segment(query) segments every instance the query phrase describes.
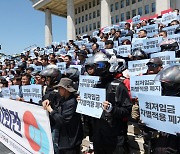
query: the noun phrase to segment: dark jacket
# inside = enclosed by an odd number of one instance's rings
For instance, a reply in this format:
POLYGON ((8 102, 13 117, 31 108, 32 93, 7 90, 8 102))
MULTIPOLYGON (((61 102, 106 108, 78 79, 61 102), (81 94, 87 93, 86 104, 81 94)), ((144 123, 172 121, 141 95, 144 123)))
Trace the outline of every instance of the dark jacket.
POLYGON ((130 101, 129 94, 128 96, 128 91, 123 82, 116 80, 115 83, 117 82, 118 87, 117 85, 114 90, 110 90, 113 88, 111 84, 111 82, 114 80, 111 76, 110 78, 106 78, 102 80, 101 84, 97 84, 97 88, 106 88, 106 100, 110 102, 112 104, 113 108, 111 112, 109 113, 105 111, 104 110, 100 119, 94 119, 93 124, 94 129, 93 134, 93 141, 95 146, 99 146, 103 147, 104 146, 108 146, 113 147, 117 145, 121 145, 120 146, 124 144, 125 137, 127 134, 127 119, 129 115, 130 117, 131 112, 132 104, 130 101))
POLYGON ((75 95, 72 95, 68 98, 61 101, 63 102, 59 105, 58 109, 54 110, 50 113, 50 117, 53 118, 56 123, 55 127, 59 130, 59 144, 58 148, 61 149, 68 149, 73 148, 81 144, 83 135, 81 118, 80 114, 76 113, 77 102, 75 97, 73 96, 75 95))

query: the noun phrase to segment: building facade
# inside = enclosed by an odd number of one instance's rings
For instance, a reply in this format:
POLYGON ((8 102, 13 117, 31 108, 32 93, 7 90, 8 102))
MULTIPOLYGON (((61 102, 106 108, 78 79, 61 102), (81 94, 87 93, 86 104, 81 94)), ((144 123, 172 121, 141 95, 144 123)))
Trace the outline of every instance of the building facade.
POLYGON ((76 35, 90 34, 97 29, 112 25, 117 24, 122 21, 125 21, 131 19, 136 15, 147 16, 151 16, 155 14, 161 15, 161 11, 166 10, 172 8, 180 8, 180 0, 57 0, 32 0, 33 6, 36 10, 44 11, 46 20, 45 25, 45 45, 51 44, 52 40, 52 27, 51 14, 58 15, 58 16, 67 17, 67 40, 74 39, 76 35))

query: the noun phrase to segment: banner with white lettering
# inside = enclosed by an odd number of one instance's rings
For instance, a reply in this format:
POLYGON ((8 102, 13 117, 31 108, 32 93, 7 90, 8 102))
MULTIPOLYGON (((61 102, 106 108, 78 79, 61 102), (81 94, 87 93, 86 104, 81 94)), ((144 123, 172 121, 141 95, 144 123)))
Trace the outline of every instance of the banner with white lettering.
POLYGON ((164 51, 166 52, 162 52, 151 54, 151 58, 155 57, 159 57, 163 62, 163 67, 167 65, 170 65, 171 63, 171 61, 175 61, 176 57, 175 59, 175 51, 164 51))
POLYGON ((179 25, 175 25, 167 27, 166 27, 161 30, 165 30, 167 33, 167 35, 173 35, 175 30, 179 25))
POLYGON ((140 111, 140 118, 147 126, 155 129, 160 131, 176 135, 177 131, 179 134, 180 130, 180 112, 179 107, 180 109, 179 97, 161 96, 149 95, 143 94, 139 94, 138 96, 140 111))
POLYGON ((147 53, 152 53, 161 51, 160 43, 162 42, 162 37, 157 37, 153 38, 145 39, 143 41, 143 45, 142 50, 146 52, 147 53))
POLYGON ((127 56, 131 54, 131 45, 120 45, 122 46, 118 46, 117 49, 117 55, 119 55, 123 57, 129 57, 127 56))
POLYGON ((164 25, 168 25, 167 24, 174 20, 177 20, 178 16, 177 18, 177 13, 175 12, 169 12, 171 13, 167 13, 162 15, 162 19, 161 21, 164 25))
POLYGON ((134 75, 138 75, 143 73, 147 73, 146 72, 148 68, 146 64, 149 62, 149 59, 146 59, 142 60, 138 60, 132 61, 128 61, 128 68, 129 74, 130 76, 134 75))
POLYGON ((61 72, 63 74, 66 69, 66 62, 58 62, 60 63, 56 63, 56 65, 61 72))
POLYGON ((99 76, 92 76, 80 75, 79 80, 79 88, 86 87, 87 88, 92 87, 92 88, 97 84, 99 80, 99 76))
POLYGON ((138 97, 138 93, 148 94, 153 95, 157 95, 161 96, 161 85, 160 81, 154 81, 154 80, 156 76, 157 75, 145 75, 141 76, 131 76, 130 79, 130 83, 131 93, 132 97, 138 97))
POLYGON ((92 117, 99 118, 101 117, 103 111, 102 104, 105 101, 106 97, 106 91, 105 89, 95 88, 90 88, 82 87, 84 88, 80 88, 80 101, 78 103, 77 107, 76 112, 87 115, 92 117))
POLYGON ((14 100, 17 100, 15 99, 19 98, 19 85, 11 85, 9 89, 10 89, 10 98, 14 100))
POLYGON ((0 141, 7 147, 15 153, 18 154, 32 154, 39 153, 50 154, 54 154, 51 132, 48 113, 40 106, 38 106, 26 103, 8 99, 0 98, 0 141))

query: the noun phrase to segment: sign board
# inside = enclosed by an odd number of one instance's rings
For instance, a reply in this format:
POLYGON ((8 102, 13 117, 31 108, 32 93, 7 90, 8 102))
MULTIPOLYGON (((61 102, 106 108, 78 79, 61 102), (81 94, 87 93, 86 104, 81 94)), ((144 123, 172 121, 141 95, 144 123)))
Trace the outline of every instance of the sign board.
POLYGON ((106 97, 106 91, 105 89, 95 88, 89 88, 83 87, 85 88, 80 88, 80 101, 78 103, 77 107, 76 112, 100 119, 101 116, 103 111, 102 104, 105 101, 106 97))
POLYGON ((139 94, 138 96, 140 111, 140 117, 141 119, 147 126, 160 131, 176 135, 177 131, 179 134, 180 130, 180 112, 179 107, 180 109, 179 97, 161 96, 147 95, 143 94, 139 94))

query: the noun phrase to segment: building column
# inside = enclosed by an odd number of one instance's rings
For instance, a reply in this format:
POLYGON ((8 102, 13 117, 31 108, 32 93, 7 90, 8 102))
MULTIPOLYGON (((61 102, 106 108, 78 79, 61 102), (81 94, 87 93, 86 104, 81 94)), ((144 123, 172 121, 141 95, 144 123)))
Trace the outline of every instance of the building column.
POLYGON ((48 46, 52 44, 52 26, 51 11, 48 9, 46 9, 45 12, 45 46, 48 46))
POLYGON ((67 0, 67 40, 75 40, 75 22, 74 15, 75 17, 74 12, 74 0, 67 0))
POLYGON ((156 0, 156 13, 159 15, 161 15, 161 11, 168 10, 166 9, 170 9, 170 0, 163 0, 163 3, 162 0, 156 0))
POLYGON ((111 17, 110 10, 109 1, 111 0, 101 0, 101 28, 108 26, 112 25, 111 24, 111 17))

